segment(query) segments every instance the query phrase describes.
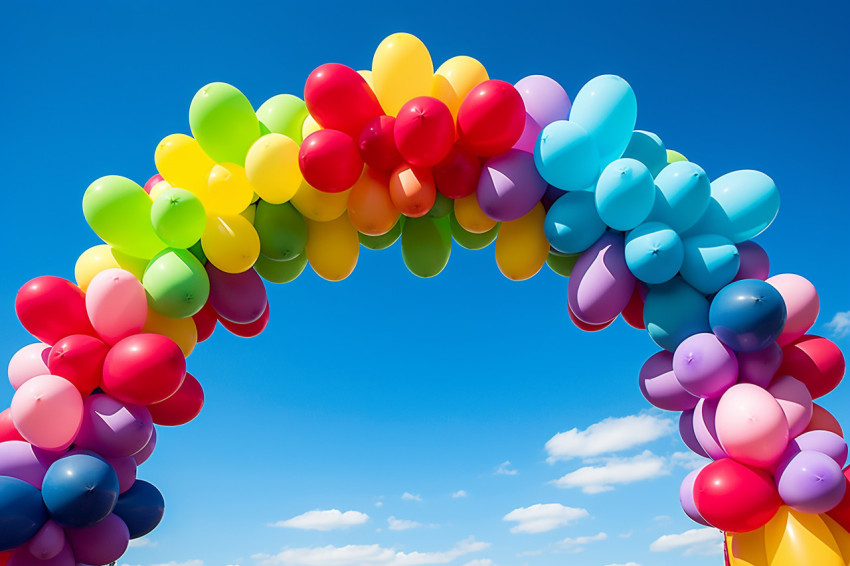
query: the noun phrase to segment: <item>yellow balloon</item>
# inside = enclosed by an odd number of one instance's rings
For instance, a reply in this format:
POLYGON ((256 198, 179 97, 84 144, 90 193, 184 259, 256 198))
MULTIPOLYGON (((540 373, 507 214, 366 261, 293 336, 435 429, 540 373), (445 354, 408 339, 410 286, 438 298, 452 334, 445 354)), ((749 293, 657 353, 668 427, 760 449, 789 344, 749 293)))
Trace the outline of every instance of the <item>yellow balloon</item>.
POLYGON ((667 158, 667 162, 668 164, 680 161, 687 161, 687 158, 682 154, 677 151, 668 149, 666 150, 667 158))
POLYGON ((308 115, 305 120, 302 126, 302 139, 317 131, 323 129, 311 115, 308 115))
POLYGON ((271 204, 281 204, 290 200, 298 189, 303 179, 299 165, 299 148, 297 142, 282 134, 273 133, 263 136, 252 145, 247 154, 245 164, 245 169, 248 179, 259 197, 271 204))
POLYGON ((519 219, 502 223, 496 240, 495 253, 497 265, 504 276, 515 281, 526 280, 538 273, 545 263, 548 256, 550 247, 543 228, 546 212, 542 204, 538 203, 531 211, 519 219))
POLYGON ((467 231, 476 234, 482 234, 490 230, 496 226, 497 222, 486 215, 480 207, 475 192, 470 195, 454 201, 454 211, 456 219, 459 225, 467 231))
POLYGON ((841 556, 839 548, 830 530, 821 518, 817 515, 806 514, 795 511, 786 506, 782 506, 774 517, 764 526, 766 554, 769 566, 797 566, 806 565, 829 566, 845 566, 845 562, 841 556))
POLYGON ((80 255, 75 265, 75 281, 84 292, 95 275, 107 269, 120 268, 130 272, 140 281, 148 264, 149 260, 131 256, 106 244, 102 244, 90 248, 80 255))
POLYGON ((254 189, 243 167, 232 163, 215 164, 209 174, 207 189, 200 196, 208 216, 223 216, 239 214, 250 205, 254 196, 254 189))
POLYGON ((461 103, 468 93, 477 85, 489 79, 487 71, 479 61, 471 57, 465 56, 458 56, 445 61, 437 70, 433 78, 431 96, 439 99, 445 103, 455 118, 461 103))
POLYGON ((332 281, 339 281, 344 279, 352 273, 356 265, 359 252, 359 239, 357 230, 351 225, 347 213, 329 222, 307 221, 308 233, 308 238, 306 246, 306 254, 309 264, 318 275, 325 279, 332 281))
POLYGON ((727 533, 726 538, 727 550, 731 566, 767 566, 767 560, 765 552, 765 538, 764 527, 745 533, 727 533))
POLYGON ((223 271, 231 273, 241 273, 251 268, 259 256, 260 250, 260 241, 257 233, 252 224, 245 217, 238 215, 232 215, 223 217, 208 217, 207 225, 201 239, 202 249, 207 258, 214 266, 223 271))
POLYGON ((374 91, 373 79, 371 70, 361 70, 357 71, 366 82, 369 86, 374 91))
POLYGON ((142 331, 146 333, 154 333, 163 335, 171 339, 179 346, 183 353, 184 357, 189 356, 197 343, 197 329, 194 320, 190 317, 176 319, 164 316, 149 308, 146 321, 142 331))
POLYGON ((172 186, 167 180, 163 180, 153 186, 150 191, 149 195, 152 201, 155 201, 158 196, 167 189, 172 188, 172 186))
POLYGON ((305 218, 319 222, 327 222, 337 219, 345 213, 351 189, 337 193, 326 193, 311 186, 303 180, 298 190, 291 200, 291 203, 305 218))
POLYGON ((155 162, 158 172, 174 187, 183 188, 200 196, 206 189, 210 171, 216 162, 206 154, 196 140, 184 134, 172 134, 163 139, 156 148, 155 155, 155 162))
POLYGON ((850 565, 850 534, 836 521, 826 514, 821 514, 820 517, 827 526, 835 539, 845 563, 850 565))
POLYGON ((421 40, 409 33, 395 33, 384 39, 378 47, 374 55, 372 65, 372 76, 375 94, 387 115, 395 116, 403 105, 412 98, 430 95, 434 73, 432 60, 427 48, 421 40))

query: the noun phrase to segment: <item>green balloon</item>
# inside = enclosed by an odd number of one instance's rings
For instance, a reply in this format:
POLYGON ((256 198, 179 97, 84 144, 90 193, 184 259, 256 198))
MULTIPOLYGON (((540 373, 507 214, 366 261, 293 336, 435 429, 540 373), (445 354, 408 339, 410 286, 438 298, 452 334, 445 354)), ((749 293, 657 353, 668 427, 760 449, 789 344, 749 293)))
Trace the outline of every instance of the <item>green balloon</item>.
POLYGON ((296 279, 303 271, 307 264, 306 254, 301 254, 285 261, 277 261, 261 254, 255 263, 254 268, 260 276, 272 283, 287 283, 296 279))
POLYGON ((162 252, 152 259, 145 271, 142 281, 144 287, 147 292, 150 306, 159 313, 172 318, 184 318, 196 314, 205 304, 209 295, 210 287, 209 279, 203 266, 194 255, 187 250, 171 248, 162 252))
POLYGON ((374 250, 382 250, 388 248, 398 240, 402 232, 403 223, 403 216, 396 223, 391 230, 381 236, 374 236, 358 233, 360 244, 369 249, 374 250))
POLYGON ((401 248, 403 261, 412 274, 424 278, 434 277, 443 270, 447 264, 451 253, 451 236, 450 223, 448 217, 438 218, 430 218, 426 216, 419 218, 408 218, 405 222, 401 237, 401 248))
POLYGON ((254 226, 259 236, 261 246, 260 250, 262 254, 274 260, 289 260, 303 253, 307 242, 307 225, 302 215, 289 203, 273 205, 261 200, 257 204, 254 219, 254 226))
POLYGON ((487 232, 480 234, 469 232, 459 225, 453 212, 449 216, 452 238, 461 246, 469 250, 479 250, 485 248, 496 239, 500 226, 499 222, 487 232))
POLYGON ((270 133, 272 133, 270 129, 261 121, 259 122, 260 132, 260 137, 264 136, 270 133))
POLYGON ((175 188, 169 188, 161 193, 153 203, 151 210, 151 222, 155 231, 161 240, 171 247, 187 249, 200 239, 206 225, 206 215, 203 205, 198 197, 185 189, 175 188))
POLYGON ((120 176, 105 176, 92 183, 87 189, 83 198, 83 210, 86 221, 96 234, 107 243, 133 256, 143 258, 150 258, 168 246, 157 235, 151 223, 152 201, 143 188, 131 180, 120 176))
POLYGON ((272 97, 268 100, 257 110, 256 115, 264 126, 271 132, 285 135, 300 145, 302 141, 302 128, 308 112, 305 102, 296 96, 288 94, 283 94, 272 97))
POLYGON ((452 212, 453 212, 454 201, 438 191, 436 195, 436 199, 434 204, 431 209, 426 215, 433 218, 441 218, 452 212))
POLYGON ((250 147, 260 136, 259 122, 250 102, 237 88, 225 83, 211 83, 200 89, 191 102, 189 113, 189 120, 192 134, 204 150, 211 158, 220 163, 230 162, 244 167, 245 157, 250 147))
POLYGON ((569 277, 574 266, 581 255, 582 254, 564 254, 557 252, 550 251, 546 261, 547 264, 555 273, 564 277, 569 277))
POLYGON ((194 255, 202 265, 206 265, 208 260, 203 250, 202 244, 200 240, 198 240, 187 250, 194 255))

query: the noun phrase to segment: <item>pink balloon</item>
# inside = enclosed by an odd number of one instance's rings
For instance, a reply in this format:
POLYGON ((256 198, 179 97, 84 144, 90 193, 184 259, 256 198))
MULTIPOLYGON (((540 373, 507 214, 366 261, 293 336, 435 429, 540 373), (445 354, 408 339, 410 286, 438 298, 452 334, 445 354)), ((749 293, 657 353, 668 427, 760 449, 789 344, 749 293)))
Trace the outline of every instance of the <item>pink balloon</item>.
POLYGON ((66 538, 64 530, 59 524, 52 520, 48 520, 37 533, 28 543, 28 550, 32 555, 40 560, 47 560, 53 558, 59 554, 66 545, 66 538))
POLYGON ((115 268, 102 271, 94 277, 87 288, 85 300, 87 314, 93 326, 101 338, 110 345, 130 335, 141 331, 147 318, 147 301, 144 287, 131 273, 122 269, 115 268))
POLYGON ((754 384, 766 389, 774 377, 782 362, 783 356, 783 352, 781 347, 776 342, 772 342, 770 345, 763 349, 752 352, 737 352, 736 355, 738 360, 739 382, 754 384))
POLYGON ((119 483, 119 494, 125 492, 131 488, 137 477, 137 464, 132 455, 120 458, 108 458, 107 461, 113 468, 116 472, 119 483))
POLYGON ((758 467, 769 467, 775 463, 789 443, 789 426, 784 413, 776 399, 766 390, 752 384, 737 384, 727 390, 719 400, 715 421, 718 438, 724 450, 734 459, 746 465, 758 467))
POLYGON ((624 236, 617 232, 606 232, 603 236, 579 257, 572 271, 568 284, 568 306, 578 319, 589 324, 602 324, 611 320, 621 313, 628 303, 634 290, 636 281, 625 261, 624 236))
POLYGON ((639 378, 639 386, 642 393, 649 402, 660 409, 671 411, 682 411, 694 408, 699 399, 684 389, 673 374, 673 354, 667 351, 661 351, 650 357, 644 364, 640 371, 639 378))
POLYGON ((736 245, 740 259, 740 266, 736 275, 733 281, 745 279, 753 279, 766 280, 769 276, 769 271, 770 265, 769 258, 764 249, 753 241, 746 241, 736 245))
POLYGON ((117 560, 122 556, 128 547, 129 539, 129 531, 127 525, 114 513, 108 516, 102 521, 91 527, 76 529, 65 529, 77 562, 92 565, 105 565, 117 560))
POLYGON ((807 279, 795 274, 780 274, 769 278, 765 281, 778 290, 785 303, 787 311, 787 317, 782 333, 776 341, 781 346, 785 346, 803 335, 815 324, 819 311, 819 299, 816 289, 807 279))
POLYGON ((789 375, 784 375, 776 378, 767 390, 775 397, 786 417, 789 427, 789 433, 792 438, 800 434, 808 425, 813 415, 813 403, 811 394, 806 386, 801 382, 789 375))
POLYGON ((47 361, 51 346, 39 342, 25 346, 16 352, 12 357, 8 366, 8 374, 9 380, 13 388, 17 390, 23 383, 35 376, 49 374, 50 372, 47 366, 47 361))
POLYGON ((682 439, 685 444, 689 448, 695 453, 706 458, 710 457, 702 447, 697 439, 694 428, 694 419, 695 409, 682 411, 679 421, 679 432, 682 439))
POLYGON ((6 566, 76 566, 77 562, 70 544, 66 541, 61 550, 54 556, 48 559, 42 560, 34 556, 29 550, 28 545, 23 545, 14 551, 6 566))
POLYGON ((122 402, 106 394, 91 395, 85 400, 82 424, 75 443, 79 447, 93 450, 107 458, 119 458, 129 456, 138 452, 144 448, 150 439, 153 429, 153 422, 149 412, 145 407, 122 402))
POLYGON ((21 386, 14 395, 11 405, 12 419, 16 428, 25 439, 39 448, 56 451, 69 447, 76 437, 80 429, 83 412, 83 401, 80 393, 73 384, 63 378, 52 375, 43 375, 32 378, 21 386))
POLYGON ((729 456, 724 449, 721 444, 718 437, 716 425, 717 420, 716 416, 719 398, 714 398, 710 399, 701 399, 698 403, 694 410, 693 419, 693 426, 695 437, 709 458, 715 460, 726 458, 729 456))
POLYGON ((152 434, 150 439, 143 449, 138 452, 132 456, 138 466, 145 462, 152 454, 156 446, 157 438, 156 428, 154 427, 152 434))

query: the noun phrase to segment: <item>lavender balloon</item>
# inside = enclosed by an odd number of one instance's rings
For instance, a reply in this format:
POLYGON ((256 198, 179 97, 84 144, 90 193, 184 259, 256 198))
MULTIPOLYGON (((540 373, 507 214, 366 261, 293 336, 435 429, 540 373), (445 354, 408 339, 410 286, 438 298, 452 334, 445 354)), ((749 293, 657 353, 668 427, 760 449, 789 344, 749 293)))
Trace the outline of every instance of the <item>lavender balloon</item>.
POLYGON ((603 324, 615 318, 627 305, 635 288, 636 280, 626 264, 624 257, 624 236, 616 232, 606 232, 601 238, 581 255, 573 269, 568 285, 568 304, 575 316, 584 322, 591 324, 603 324))
POLYGON ((649 358, 644 364, 640 371, 639 378, 639 386, 642 394, 653 405, 661 409, 671 411, 682 411, 694 408, 699 399, 684 389, 673 374, 673 354, 667 351, 660 351, 649 358))
POLYGON ((24 481, 37 488, 41 489, 44 476, 51 463, 50 458, 45 456, 43 451, 24 441, 8 441, 0 443, 0 476, 10 476, 24 481))
POLYGON ((706 458, 711 458, 700 444, 696 436, 694 426, 694 419, 695 409, 682 411, 679 421, 679 432, 682 439, 685 444, 689 448, 695 453, 706 458))
POLYGON ((59 524, 52 520, 48 520, 30 541, 27 546, 29 551, 32 555, 40 560, 47 560, 53 558, 59 554, 66 545, 66 538, 64 530, 59 524))
POLYGON ((229 273, 219 270, 209 262, 205 266, 210 282, 210 290, 209 301, 214 310, 222 317, 232 322, 240 324, 247 324, 258 320, 265 310, 267 303, 266 291, 262 279, 253 268, 238 274, 229 273))
POLYGON ((846 481, 841 468, 832 458, 820 452, 808 450, 803 450, 790 459, 778 475, 777 482, 779 495, 788 506, 804 513, 816 514, 826 512, 834 508, 843 499, 846 487, 846 481))
POLYGON ((751 352, 737 352, 736 355, 738 362, 739 382, 746 383, 751 383, 764 388, 767 388, 781 365, 783 357, 783 353, 781 348, 776 342, 772 342, 770 345, 763 349, 751 352))
POLYGON ((846 462, 848 454, 848 445, 844 438, 832 432, 824 430, 814 430, 802 434, 790 441, 788 446, 778 461, 775 472, 780 473, 790 460, 800 452, 804 450, 821 452, 833 459, 842 469, 846 462))
POLYGON ((491 218, 500 221, 513 221, 525 215, 541 200, 547 190, 548 184, 539 174, 535 165, 533 155, 524 151, 512 149, 487 161, 482 169, 477 188, 477 197, 480 208, 491 218))
POLYGON ((128 547, 129 539, 129 531, 127 525, 114 513, 108 516, 101 522, 91 527, 76 529, 67 529, 67 535, 74 552, 77 562, 94 565, 105 565, 117 560, 122 556, 128 547))
POLYGON ((78 447, 91 449, 108 458, 121 458, 139 452, 149 442, 153 429, 153 423, 150 413, 145 407, 123 403, 106 394, 90 395, 85 401, 82 426, 75 442, 78 447))
POLYGON ((693 427, 696 438, 708 456, 714 460, 718 460, 729 456, 722 447, 718 438, 715 421, 717 409, 720 398, 713 398, 711 399, 701 399, 698 403, 694 410, 693 421, 693 427))
POLYGON ((738 376, 738 367, 737 360, 731 348, 721 343, 713 333, 698 333, 687 338, 676 348, 673 358, 673 371, 681 386, 692 394, 703 398, 707 398, 719 396, 727 389, 736 383, 738 376))
POLYGON ((733 281, 745 279, 753 279, 766 280, 769 276, 769 272, 770 264, 768 255, 762 247, 752 241, 748 240, 737 244, 737 248, 740 259, 740 265, 736 275, 733 281))
POLYGON ((514 85, 522 98, 526 111, 525 127, 521 136, 513 147, 533 154, 535 144, 539 134, 545 126, 557 120, 566 120, 571 107, 571 102, 564 88, 555 80, 543 75, 532 75, 522 79, 514 85))
POLYGON ((702 469, 700 468, 690 472, 684 479, 680 486, 680 501, 682 508, 686 515, 694 521, 708 527, 714 527, 705 520, 699 512, 694 501, 694 484, 697 476, 702 469))

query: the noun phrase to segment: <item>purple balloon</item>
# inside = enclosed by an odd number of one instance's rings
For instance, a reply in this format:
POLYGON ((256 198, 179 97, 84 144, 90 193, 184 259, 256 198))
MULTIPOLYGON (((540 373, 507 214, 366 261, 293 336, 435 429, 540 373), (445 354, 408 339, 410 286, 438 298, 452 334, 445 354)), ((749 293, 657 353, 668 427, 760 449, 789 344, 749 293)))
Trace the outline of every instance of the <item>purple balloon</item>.
POLYGON ((705 526, 714 527, 704 519, 697 509, 694 499, 694 486, 696 478, 702 468, 700 468, 690 472, 684 479, 680 486, 680 501, 682 508, 686 515, 694 521, 705 526))
POLYGON ((129 541, 129 531, 127 525, 118 516, 113 513, 94 526, 80 529, 66 529, 67 536, 73 549, 77 562, 94 565, 104 565, 119 559, 127 549, 129 541))
POLYGON ((549 185, 546 190, 541 200, 541 202, 547 212, 556 201, 567 192, 551 185, 549 185))
POLYGON ((51 462, 43 456, 44 451, 39 450, 26 441, 8 441, 0 443, 0 476, 10 476, 24 481, 37 488, 41 489, 44 476, 51 462))
POLYGON ((698 333, 687 338, 678 345, 673 356, 673 371, 678 381, 684 389, 699 397, 708 398, 720 396, 724 391, 736 383, 738 376, 738 364, 733 350, 724 344, 712 333, 698 333))
POLYGON ((624 236, 618 232, 606 232, 603 236, 580 256, 575 265, 568 283, 568 304, 574 315, 582 321, 589 324, 605 324, 621 313, 628 303, 635 288, 636 280, 625 262, 624 249, 624 236))
POLYGON ((139 452, 149 442, 153 429, 153 422, 150 414, 146 407, 123 403, 106 394, 90 395, 85 401, 82 425, 75 442, 78 447, 94 450, 106 458, 121 458, 139 452))
POLYGON ((41 560, 47 560, 53 558, 59 554, 66 545, 66 538, 64 530, 59 524, 52 520, 48 520, 33 538, 28 542, 28 550, 32 555, 41 560))
POLYGON ((705 458, 709 458, 708 454, 702 447, 696 437, 694 427, 694 409, 682 411, 679 421, 679 432, 682 439, 685 444, 689 448, 695 453, 705 458))
POLYGON ((769 276, 769 269, 770 265, 768 255, 762 247, 751 241, 745 241, 736 245, 740 259, 740 266, 736 275, 733 281, 745 279, 753 279, 766 280, 769 276))
POLYGON ((157 439, 156 429, 154 428, 150 439, 143 449, 138 452, 132 455, 133 458, 138 466, 145 462, 149 458, 153 452, 155 448, 157 439))
POLYGON ((267 303, 267 299, 265 287, 261 278, 253 268, 237 274, 222 271, 213 266, 211 262, 207 262, 206 269, 210 282, 209 303, 221 317, 238 324, 247 324, 258 320, 265 310, 267 303))
POLYGON ((764 388, 768 387, 780 366, 783 358, 783 353, 781 347, 775 341, 764 349, 751 352, 736 352, 738 362, 739 382, 744 383, 751 383, 764 388))
POLYGON ((15 550, 9 560, 6 566, 76 566, 77 562, 75 559, 74 553, 69 543, 65 542, 61 550, 54 556, 48 559, 42 560, 34 556, 29 550, 28 545, 24 545, 15 550))
POLYGON ((571 103, 568 95, 561 85, 551 78, 541 75, 534 75, 523 78, 514 85, 523 100, 526 111, 526 119, 524 131, 514 147, 532 153, 538 136, 546 125, 558 120, 566 120, 569 114, 571 103))
POLYGON ((652 404, 661 409, 671 411, 682 411, 694 408, 699 399, 684 389, 673 374, 673 355, 667 351, 661 351, 650 357, 644 364, 640 371, 639 378, 639 387, 644 397, 652 404))
POLYGON ((722 447, 718 438, 715 423, 717 409, 720 398, 712 398, 710 399, 701 399, 698 403, 694 410, 693 421, 694 432, 697 440, 707 455, 710 459, 717 460, 729 457, 722 447))
POLYGON ((119 494, 125 492, 130 489, 135 482, 137 474, 137 463, 133 456, 127 456, 120 458, 108 458, 107 461, 113 468, 116 472, 119 483, 119 494))
POLYGON ((845 497, 846 481, 841 468, 833 459, 824 453, 810 450, 802 450, 790 459, 777 476, 777 484, 779 495, 788 506, 804 513, 816 514, 826 512, 834 508, 845 497))
POLYGON ((521 150, 512 149, 488 160, 483 166, 477 188, 477 197, 479 205, 489 218, 500 221, 510 221, 518 219, 532 210, 545 194, 548 184, 538 173, 532 154, 521 150))

